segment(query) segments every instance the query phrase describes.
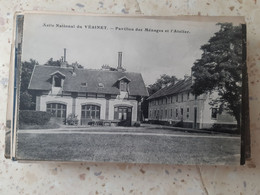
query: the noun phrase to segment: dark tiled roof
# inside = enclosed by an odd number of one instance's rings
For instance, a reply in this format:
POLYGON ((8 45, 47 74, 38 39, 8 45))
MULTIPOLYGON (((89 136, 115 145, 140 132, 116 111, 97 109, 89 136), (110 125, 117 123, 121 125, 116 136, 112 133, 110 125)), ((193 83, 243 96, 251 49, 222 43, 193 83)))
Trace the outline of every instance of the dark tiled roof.
POLYGON ((192 80, 190 76, 188 79, 185 79, 180 81, 175 84, 170 85, 161 89, 155 93, 151 95, 148 99, 149 100, 162 97, 164 96, 177 94, 191 89, 192 84, 192 80))
POLYGON ((71 68, 66 68, 46 66, 39 65, 35 66, 30 83, 28 89, 33 90, 51 90, 51 74, 57 71, 65 75, 65 78, 63 87, 63 91, 72 92, 102 93, 105 94, 120 94, 117 83, 119 78, 126 77, 130 79, 129 86, 129 95, 138 96, 149 96, 146 88, 141 74, 139 73, 126 72, 122 72, 103 70, 81 69, 76 69, 75 75, 71 74, 74 72, 71 68), (105 87, 98 87, 101 82, 105 87), (87 86, 82 86, 81 83, 87 83, 87 86))

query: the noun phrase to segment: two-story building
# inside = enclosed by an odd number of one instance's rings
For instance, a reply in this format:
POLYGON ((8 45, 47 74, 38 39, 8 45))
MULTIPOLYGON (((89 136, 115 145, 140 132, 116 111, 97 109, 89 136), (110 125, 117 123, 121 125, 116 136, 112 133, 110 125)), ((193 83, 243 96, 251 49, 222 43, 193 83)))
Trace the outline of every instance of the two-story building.
POLYGON ((28 89, 30 90, 34 90, 36 94, 36 110, 51 112, 56 120, 62 122, 70 114, 76 114, 82 125, 87 124, 91 121, 96 120, 106 120, 110 121, 117 120, 123 125, 130 126, 139 121, 140 113, 140 104, 141 98, 148 95, 142 76, 140 73, 127 72, 122 69, 122 53, 119 52, 118 66, 116 71, 87 69, 81 69, 67 66, 65 59, 60 67, 56 66, 51 66, 39 65, 35 66, 31 78, 28 89))
POLYGON ((175 84, 172 84, 161 89, 152 95, 148 98, 149 104, 149 110, 148 112, 150 121, 166 121, 174 125, 182 123, 182 127, 186 127, 199 129, 206 128, 211 128, 214 124, 227 126, 231 127, 235 127, 237 123, 236 119, 226 111, 223 111, 220 115, 217 106, 211 106, 210 103, 214 98, 217 98, 217 93, 207 94, 203 94, 199 96, 196 96, 191 93, 192 77, 185 76, 185 78, 175 84))

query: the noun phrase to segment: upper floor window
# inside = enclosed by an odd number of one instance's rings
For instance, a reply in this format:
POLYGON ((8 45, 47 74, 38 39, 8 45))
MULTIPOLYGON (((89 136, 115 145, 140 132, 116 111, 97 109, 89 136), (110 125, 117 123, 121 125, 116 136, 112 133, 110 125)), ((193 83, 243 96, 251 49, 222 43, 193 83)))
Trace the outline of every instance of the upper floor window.
POLYGON ((126 93, 127 89, 127 83, 123 81, 120 81, 120 91, 125 91, 126 93))
POLYGON ((187 96, 187 100, 191 99, 190 98, 190 93, 188 92, 187 96))
POLYGON ((104 88, 104 84, 103 83, 99 83, 98 86, 100 88, 104 88))
POLYGON ((54 87, 61 87, 61 78, 60 78, 56 76, 54 76, 54 87))
POLYGON ((85 82, 83 83, 81 83, 82 88, 83 87, 87 87, 87 83, 85 82))
POLYGON ((188 120, 189 118, 189 107, 187 107, 187 115, 186 116, 188 120))

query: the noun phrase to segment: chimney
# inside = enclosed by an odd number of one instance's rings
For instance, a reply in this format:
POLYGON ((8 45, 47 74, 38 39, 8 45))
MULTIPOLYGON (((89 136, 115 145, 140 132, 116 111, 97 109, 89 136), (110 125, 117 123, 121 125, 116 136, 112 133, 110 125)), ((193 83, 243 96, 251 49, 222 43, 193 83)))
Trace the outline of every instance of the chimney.
POLYGON ((122 64, 122 52, 118 52, 118 65, 117 70, 119 71, 123 71, 122 64))
POLYGON ((66 48, 64 48, 64 56, 61 57, 61 67, 63 68, 67 68, 66 54, 66 48))
POLYGON ((66 48, 64 48, 64 62, 66 62, 66 48))

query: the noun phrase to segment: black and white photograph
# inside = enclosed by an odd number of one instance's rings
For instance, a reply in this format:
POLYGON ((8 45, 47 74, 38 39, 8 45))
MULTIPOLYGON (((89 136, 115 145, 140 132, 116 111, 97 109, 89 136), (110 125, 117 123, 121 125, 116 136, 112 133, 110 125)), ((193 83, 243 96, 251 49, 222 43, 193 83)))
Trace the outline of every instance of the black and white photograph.
POLYGON ((197 21, 155 17, 136 17, 36 14, 24 14, 23 19, 23 30, 21 38, 20 52, 15 53, 17 58, 22 60, 18 70, 19 74, 18 99, 18 109, 15 154, 16 160, 56 161, 119 162, 139 163, 178 164, 239 165, 241 160, 241 133, 246 130, 241 127, 242 108, 243 70, 246 65, 243 55, 245 37, 242 24, 238 22, 197 21))

